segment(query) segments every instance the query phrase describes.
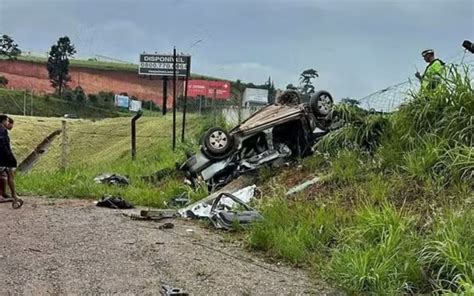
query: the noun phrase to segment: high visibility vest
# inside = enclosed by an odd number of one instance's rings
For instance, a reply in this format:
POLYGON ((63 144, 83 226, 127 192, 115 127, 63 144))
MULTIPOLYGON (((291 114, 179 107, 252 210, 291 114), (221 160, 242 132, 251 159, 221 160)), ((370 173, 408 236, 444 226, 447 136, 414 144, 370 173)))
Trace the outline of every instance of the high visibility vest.
POLYGON ((421 89, 424 90, 434 90, 441 82, 445 74, 445 63, 439 59, 435 59, 427 66, 421 80, 421 89))

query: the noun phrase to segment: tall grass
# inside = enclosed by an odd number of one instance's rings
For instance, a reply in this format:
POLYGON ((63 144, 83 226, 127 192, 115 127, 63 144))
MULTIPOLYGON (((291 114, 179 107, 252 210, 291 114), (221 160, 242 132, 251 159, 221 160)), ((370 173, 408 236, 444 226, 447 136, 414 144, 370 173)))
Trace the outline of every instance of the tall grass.
POLYGON ((442 85, 432 92, 412 92, 407 102, 397 112, 388 115, 372 114, 354 106, 343 104, 336 106, 332 116, 343 126, 327 135, 315 146, 320 153, 314 159, 304 160, 303 166, 315 172, 323 170, 332 177, 291 201, 267 194, 268 201, 261 208, 265 220, 253 226, 248 234, 250 247, 263 250, 272 256, 288 260, 293 263, 307 263, 349 294, 378 294, 459 293, 463 295, 474 295, 474 219, 473 215, 474 193, 474 93, 469 74, 453 70, 442 85))

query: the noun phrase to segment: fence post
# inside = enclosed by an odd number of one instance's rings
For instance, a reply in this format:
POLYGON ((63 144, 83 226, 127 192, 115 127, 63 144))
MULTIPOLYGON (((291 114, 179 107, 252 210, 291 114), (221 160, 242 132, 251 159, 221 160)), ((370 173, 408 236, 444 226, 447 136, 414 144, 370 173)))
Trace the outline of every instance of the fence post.
POLYGON ((67 124, 66 120, 63 119, 62 122, 62 127, 61 132, 62 136, 61 147, 61 161, 60 165, 62 170, 65 170, 67 167, 67 133, 66 135, 67 129, 67 124))
POLYGON ((136 122, 142 115, 142 113, 140 109, 137 114, 132 118, 131 123, 131 151, 132 161, 136 159, 136 122))

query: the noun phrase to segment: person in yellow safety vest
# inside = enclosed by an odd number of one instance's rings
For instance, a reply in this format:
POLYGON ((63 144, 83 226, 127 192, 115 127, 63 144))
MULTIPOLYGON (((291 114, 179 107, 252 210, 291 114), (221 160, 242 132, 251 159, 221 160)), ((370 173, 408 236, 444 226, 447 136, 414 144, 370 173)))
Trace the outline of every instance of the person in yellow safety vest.
POLYGON ((445 63, 439 59, 435 58, 434 50, 430 49, 426 49, 421 54, 425 61, 428 64, 422 76, 419 72, 415 72, 415 76, 420 80, 421 84, 421 90, 434 90, 440 83, 442 81, 442 77, 444 77, 445 67, 445 63))

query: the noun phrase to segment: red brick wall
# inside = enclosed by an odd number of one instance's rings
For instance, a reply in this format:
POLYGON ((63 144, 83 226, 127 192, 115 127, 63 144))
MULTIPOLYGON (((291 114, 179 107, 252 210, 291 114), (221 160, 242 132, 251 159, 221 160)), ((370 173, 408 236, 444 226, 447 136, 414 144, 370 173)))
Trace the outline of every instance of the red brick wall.
MULTIPOLYGON (((140 78, 137 73, 124 71, 103 70, 86 68, 72 67, 70 69, 71 80, 68 85, 73 88, 79 85, 83 88, 86 93, 97 93, 101 91, 111 91, 118 94, 124 92, 144 100, 152 100, 161 106, 162 102, 162 82, 158 79, 150 80, 146 78, 140 78)), ((50 85, 45 64, 41 64, 23 61, 14 61, 0 60, 0 76, 5 76, 8 80, 8 87, 14 89, 32 89, 39 92, 46 93, 52 93, 54 90, 50 85)), ((168 97, 167 104, 171 107, 172 97, 172 82, 168 81, 168 97)))

